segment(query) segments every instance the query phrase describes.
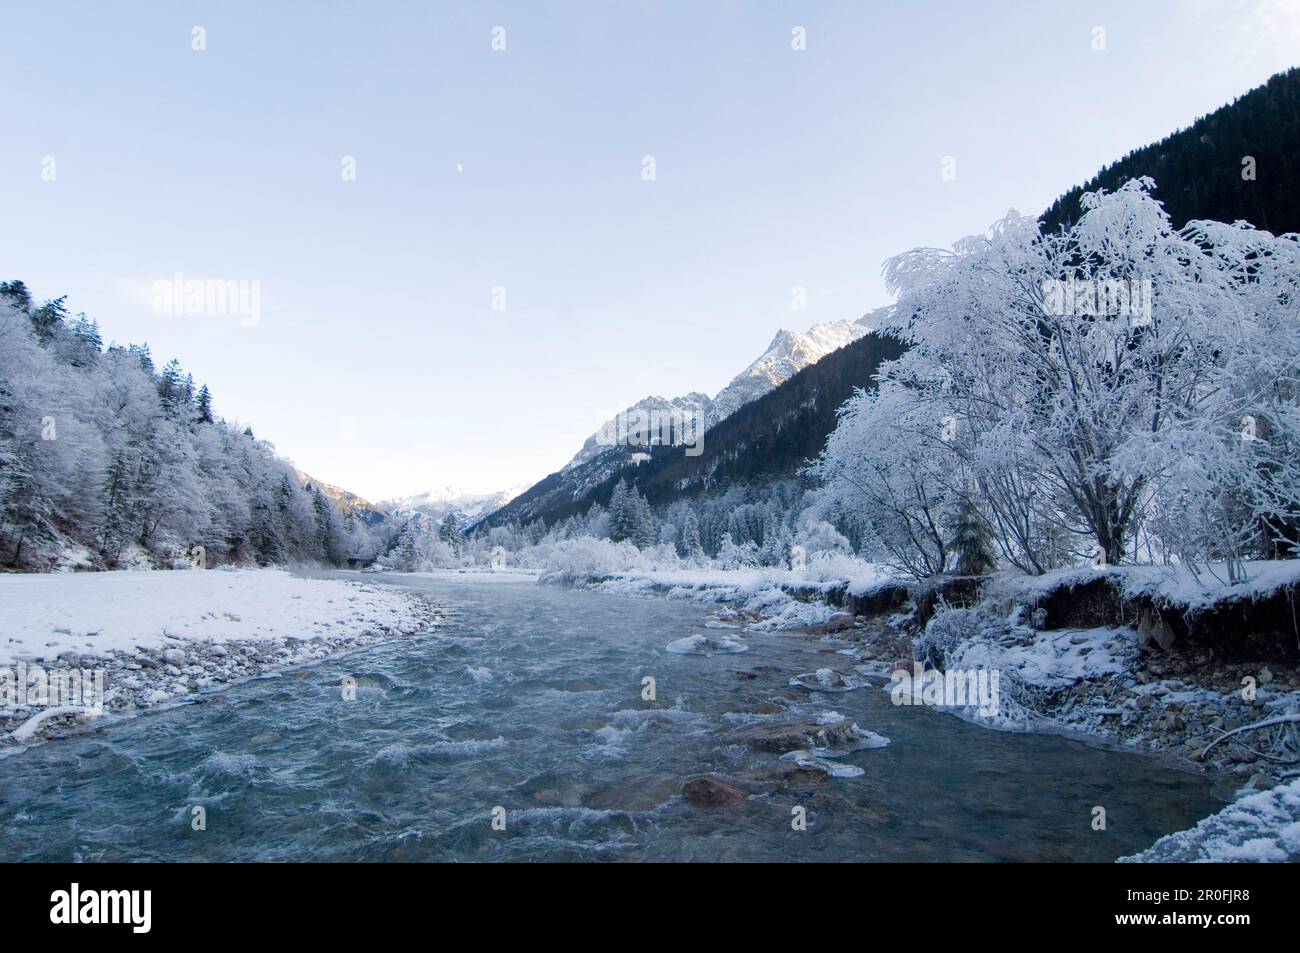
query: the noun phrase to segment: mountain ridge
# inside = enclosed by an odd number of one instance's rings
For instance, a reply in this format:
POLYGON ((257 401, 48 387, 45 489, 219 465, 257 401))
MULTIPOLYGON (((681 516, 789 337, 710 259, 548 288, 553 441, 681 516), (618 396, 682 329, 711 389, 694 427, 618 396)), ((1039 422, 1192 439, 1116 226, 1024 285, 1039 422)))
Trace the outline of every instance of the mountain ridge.
MULTIPOLYGON (((657 395, 650 395, 620 411, 620 417, 642 413, 670 414, 674 411, 697 414, 705 432, 746 404, 779 386, 799 371, 832 352, 869 332, 871 318, 880 311, 873 311, 854 321, 840 320, 816 323, 804 331, 778 328, 767 348, 713 397, 698 391, 667 399, 657 395)), ((559 472, 569 471, 598 457, 612 446, 609 436, 618 432, 616 418, 606 422, 586 440, 578 452, 559 472)))

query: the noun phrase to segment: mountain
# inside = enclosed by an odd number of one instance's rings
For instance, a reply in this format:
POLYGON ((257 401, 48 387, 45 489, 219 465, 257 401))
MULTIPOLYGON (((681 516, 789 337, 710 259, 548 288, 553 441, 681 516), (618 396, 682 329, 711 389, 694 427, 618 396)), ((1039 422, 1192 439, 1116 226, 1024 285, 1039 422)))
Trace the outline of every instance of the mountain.
POLYGON ((317 487, 336 507, 342 514, 350 514, 373 526, 380 524, 388 517, 385 510, 347 490, 321 482, 302 470, 294 470, 303 486, 317 487))
MULTIPOLYGON (((892 339, 868 333, 795 371, 795 365, 821 347, 813 328, 803 336, 813 342, 810 348, 794 334, 779 333, 771 348, 713 400, 716 423, 707 429, 701 456, 688 456, 681 447, 654 448, 647 454, 624 447, 602 448, 539 482, 481 523, 486 526, 541 519, 550 524, 606 501, 619 477, 635 485, 652 503, 665 504, 681 497, 720 492, 733 482, 760 482, 790 475, 821 450, 836 421, 836 412, 855 387, 867 387, 881 362, 900 356, 903 347, 892 339), (731 390, 742 402, 728 413, 731 390), (759 395, 744 402, 746 386, 759 395), (784 364, 782 354, 791 354, 791 364, 784 364)), ((1269 82, 1157 143, 1135 151, 1063 195, 1039 219, 1050 230, 1078 219, 1081 193, 1099 188, 1113 190, 1135 176, 1151 176, 1175 225, 1195 219, 1244 220, 1278 234, 1300 229, 1300 78, 1300 67, 1272 77, 1269 82), (1255 177, 1243 176, 1245 158, 1253 158, 1255 177)), ((852 325, 872 325, 871 314, 852 325)))
MULTIPOLYGON (((841 320, 814 325, 805 332, 779 330, 765 351, 713 398, 699 391, 669 399, 651 395, 623 410, 619 417, 635 419, 638 412, 660 414, 683 413, 697 415, 694 419, 702 420, 706 431, 733 413, 742 406, 773 390, 804 368, 815 363, 831 352, 869 332, 874 312, 854 321, 841 320)), ((610 436, 618 432, 618 417, 607 422, 584 442, 583 446, 562 471, 571 470, 594 459, 611 448, 610 436)))
POLYGON ((614 437, 619 431, 619 418, 630 419, 642 412, 650 414, 668 414, 675 411, 684 414, 692 415, 692 419, 707 420, 714 407, 714 402, 706 393, 692 392, 684 396, 668 399, 658 396, 648 396, 620 412, 619 416, 606 422, 585 441, 581 449, 561 471, 566 471, 576 468, 601 455, 611 448, 614 437))
POLYGON ((819 361, 825 356, 869 332, 873 313, 852 322, 843 320, 814 325, 805 332, 779 330, 765 351, 716 396, 706 422, 706 429, 725 419, 741 407, 783 384, 801 370, 819 361))
POLYGON ((836 421, 836 411, 856 388, 868 386, 882 362, 898 357, 904 349, 896 340, 869 332, 796 373, 778 387, 748 403, 706 431, 699 456, 689 455, 684 447, 611 447, 581 464, 552 474, 477 524, 485 528, 515 521, 525 524, 540 519, 549 524, 586 511, 593 503, 607 503, 613 487, 621 477, 634 484, 653 503, 668 503, 680 497, 719 492, 735 482, 758 482, 792 476, 807 460, 819 453, 836 421))
POLYGON ((420 494, 382 502, 380 506, 391 515, 402 518, 418 514, 436 521, 454 512, 464 523, 472 523, 482 519, 508 503, 525 489, 525 484, 502 491, 485 494, 473 494, 453 486, 438 487, 420 494))
POLYGON ((1057 200, 1039 219, 1047 230, 1054 230, 1079 218, 1081 194, 1101 188, 1111 192, 1133 177, 1150 176, 1157 184, 1155 193, 1178 228, 1194 219, 1212 219, 1225 222, 1243 220, 1276 234, 1300 231, 1300 93, 1300 66, 1276 75, 1261 86, 1156 143, 1135 150, 1057 200))

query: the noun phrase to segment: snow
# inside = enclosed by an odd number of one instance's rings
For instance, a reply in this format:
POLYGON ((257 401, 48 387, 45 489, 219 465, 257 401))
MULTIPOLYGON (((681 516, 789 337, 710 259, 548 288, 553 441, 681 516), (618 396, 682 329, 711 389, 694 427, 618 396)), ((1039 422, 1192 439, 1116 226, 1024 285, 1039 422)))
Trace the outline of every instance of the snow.
POLYGON ((85 713, 86 709, 76 706, 57 706, 41 709, 12 731, 11 736, 13 740, 21 743, 30 740, 44 723, 58 717, 68 715, 81 715, 85 713))
MULTIPOLYGON (((765 351, 732 379, 730 383, 712 399, 706 393, 696 392, 668 399, 652 394, 621 411, 621 415, 634 415, 639 411, 660 412, 684 411, 700 416, 706 428, 712 427, 743 406, 771 391, 801 370, 871 331, 874 319, 889 312, 888 306, 854 321, 841 320, 816 324, 804 332, 779 330, 765 351)), ((615 432, 614 420, 610 420, 584 442, 583 447, 561 471, 569 471, 598 456, 611 445, 601 435, 615 432)))
POLYGON ((300 578, 278 569, 251 570, 164 571, 38 574, 8 574, 0 576, 0 665, 53 661, 64 651, 81 656, 102 656, 113 651, 133 654, 138 649, 183 650, 185 641, 222 643, 233 640, 333 637, 379 629, 411 630, 416 622, 409 597, 393 590, 346 581, 300 578))
POLYGON ((1227 584, 1227 567, 1220 563, 1211 563, 1197 574, 1185 565, 1129 565, 1099 569, 1087 567, 1062 569, 1036 576, 1013 573, 1002 574, 996 582, 997 591, 1024 599, 1044 595, 1063 586, 1075 587, 1106 575, 1114 580, 1128 596, 1146 596, 1163 604, 1175 604, 1194 609, 1204 609, 1226 599, 1257 599, 1284 587, 1300 585, 1300 560, 1256 560, 1244 563, 1245 581, 1232 585, 1227 584))
POLYGON ((666 593, 669 597, 707 603, 729 602, 737 609, 758 618, 747 622, 746 627, 758 631, 794 629, 822 624, 843 612, 818 599, 804 601, 792 595, 792 590, 826 594, 835 589, 847 587, 849 594, 861 594, 897 578, 881 566, 855 559, 845 559, 834 564, 845 572, 831 572, 819 561, 802 570, 770 568, 721 569, 717 568, 634 569, 607 573, 566 573, 553 577, 609 593, 628 594, 666 593))
POLYGON ((1101 627, 1090 629, 1067 629, 1034 633, 1027 639, 1013 636, 1000 638, 981 632, 947 655, 946 663, 956 669, 985 669, 1014 673, 1021 683, 1051 690, 1086 679, 1124 674, 1137 652, 1137 638, 1131 629, 1101 627))
POLYGON ((701 635, 693 635, 672 641, 666 646, 666 650, 675 654, 698 655, 712 656, 718 654, 735 654, 748 651, 748 646, 730 637, 714 638, 701 635))
POLYGON ((845 764, 819 755, 816 750, 795 750, 781 756, 781 761, 792 763, 799 767, 817 768, 826 771, 830 777, 844 779, 862 777, 865 773, 864 769, 855 765, 845 764))
POLYGON ((1121 858, 1119 862, 1281 862, 1300 860, 1300 777, 1268 790, 1246 794, 1217 813, 1201 821, 1193 828, 1168 835, 1140 853, 1121 858))
POLYGON ((415 495, 382 501, 378 505, 385 511, 400 517, 420 513, 439 519, 453 512, 468 523, 476 522, 506 505, 528 488, 530 484, 520 484, 502 491, 487 493, 471 493, 459 487, 449 486, 438 487, 415 495))
POLYGON ((860 595, 889 582, 898 581, 899 576, 879 564, 850 558, 835 561, 832 569, 821 559, 803 570, 775 568, 724 569, 711 567, 643 570, 631 569, 616 573, 617 578, 632 583, 643 583, 645 588, 678 587, 685 589, 727 588, 740 592, 756 593, 776 587, 801 588, 828 590, 846 585, 850 594, 860 595))

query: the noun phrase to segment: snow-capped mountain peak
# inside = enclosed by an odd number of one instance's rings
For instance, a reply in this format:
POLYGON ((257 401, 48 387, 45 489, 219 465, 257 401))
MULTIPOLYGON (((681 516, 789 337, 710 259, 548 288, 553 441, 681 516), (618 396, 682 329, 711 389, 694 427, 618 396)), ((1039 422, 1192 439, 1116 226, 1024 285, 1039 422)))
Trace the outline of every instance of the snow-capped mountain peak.
POLYGON ((803 332, 782 329, 777 332, 767 349, 714 398, 712 409, 706 421, 707 426, 711 426, 725 418, 745 404, 774 389, 804 368, 868 332, 870 315, 856 321, 842 320, 817 324, 803 332))
POLYGON ((505 490, 492 493, 470 493, 457 486, 446 485, 433 488, 420 494, 385 501, 380 504, 388 512, 398 516, 418 513, 438 520, 453 512, 467 521, 476 521, 507 504, 527 488, 526 483, 505 490))
MULTIPOLYGON (((669 399, 651 395, 623 410, 621 415, 632 415, 639 411, 662 413, 675 411, 700 415, 705 429, 713 426, 747 403, 771 391, 804 368, 816 363, 828 354, 869 332, 876 317, 885 309, 870 313, 855 321, 841 320, 817 324, 804 331, 779 330, 765 351, 713 398, 699 391, 669 399)), ((609 449, 609 443, 601 437, 616 431, 615 420, 610 420, 588 438, 575 456, 563 469, 567 471, 583 464, 609 449)))

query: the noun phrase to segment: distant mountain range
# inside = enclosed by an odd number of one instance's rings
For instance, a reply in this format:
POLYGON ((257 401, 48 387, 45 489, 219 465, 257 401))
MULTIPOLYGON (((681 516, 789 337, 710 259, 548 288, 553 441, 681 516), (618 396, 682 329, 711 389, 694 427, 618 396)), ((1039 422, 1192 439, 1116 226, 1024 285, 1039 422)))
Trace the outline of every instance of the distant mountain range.
POLYGON ((415 515, 426 517, 436 523, 449 514, 455 513, 466 526, 478 521, 508 503, 527 487, 522 485, 503 491, 484 494, 469 493, 458 487, 443 486, 416 495, 373 503, 347 490, 327 484, 298 469, 297 476, 304 485, 318 487, 325 496, 333 501, 343 513, 350 513, 374 526, 389 519, 403 522, 415 515))
POLYGON ((459 487, 449 486, 440 487, 415 495, 381 502, 378 507, 393 517, 401 519, 419 514, 437 521, 454 512, 466 525, 476 522, 508 503, 525 489, 525 484, 494 493, 478 494, 468 493, 459 487))
POLYGON ((735 482, 755 483, 791 476, 810 458, 818 454, 835 422, 837 409, 858 387, 867 385, 883 361, 898 357, 904 348, 895 340, 869 332, 799 371, 783 384, 754 399, 706 431, 699 456, 688 456, 682 447, 639 448, 622 446, 610 447, 585 462, 550 475, 477 524, 485 528, 515 521, 525 524, 540 519, 549 524, 584 512, 594 503, 606 504, 618 479, 628 479, 654 504, 668 503, 680 497, 719 492, 735 482))

